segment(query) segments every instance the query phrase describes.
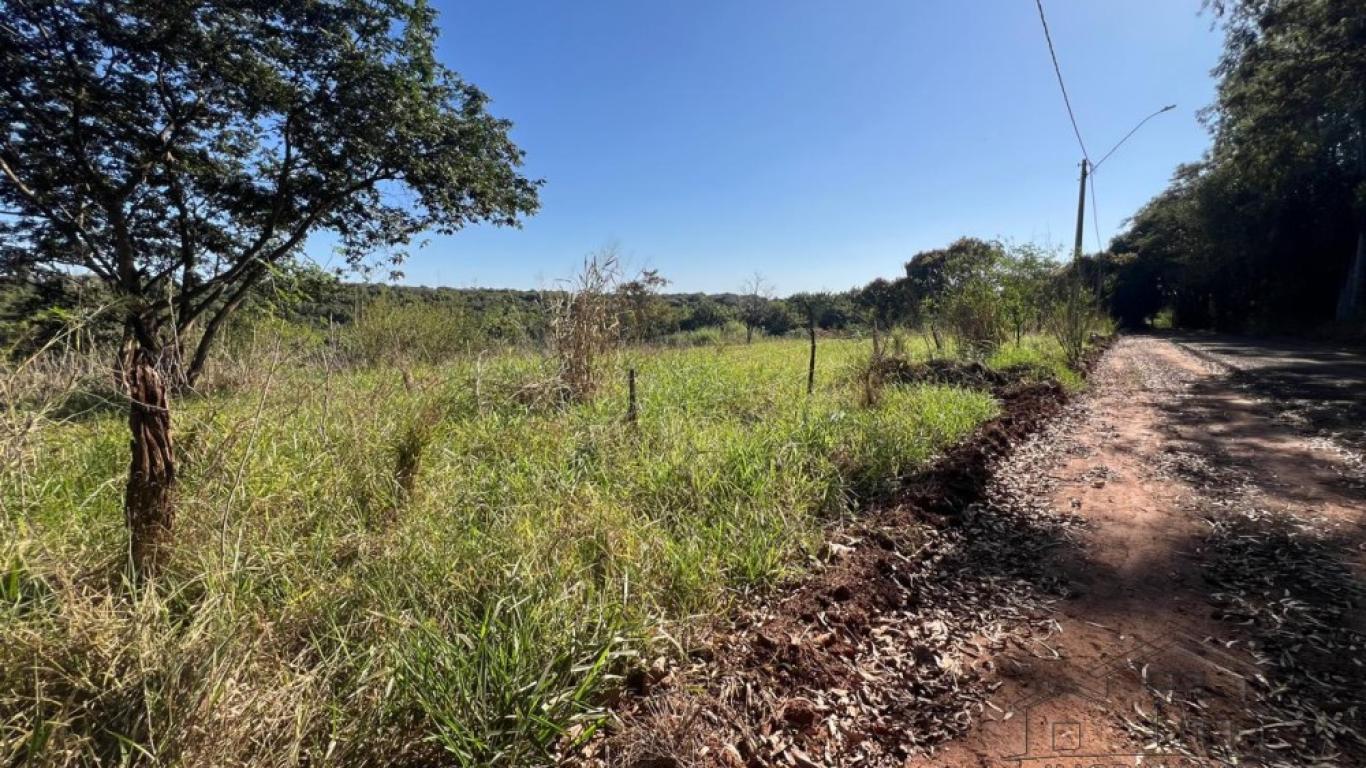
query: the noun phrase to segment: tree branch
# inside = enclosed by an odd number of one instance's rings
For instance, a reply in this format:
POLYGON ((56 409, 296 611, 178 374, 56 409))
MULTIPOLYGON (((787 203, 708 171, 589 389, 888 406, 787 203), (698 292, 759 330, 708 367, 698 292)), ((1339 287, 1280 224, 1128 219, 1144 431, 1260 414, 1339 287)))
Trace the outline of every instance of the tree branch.
MULTIPOLYGON (((325 201, 318 204, 311 213, 293 228, 289 237, 277 247, 272 248, 267 256, 262 257, 257 255, 264 244, 259 242, 253 244, 251 249, 238 258, 228 270, 190 291, 189 301, 193 301, 210 292, 220 290, 219 285, 233 283, 248 269, 258 263, 273 263, 293 249, 309 234, 320 219, 353 194, 381 181, 394 178, 394 171, 383 169, 339 190, 325 201)), ((202 312, 202 306, 194 314, 202 312)))
POLYGON ((103 278, 109 278, 108 265, 102 265, 98 257, 98 250, 94 244, 94 239, 80 222, 83 217, 74 216, 59 204, 54 207, 42 200, 38 193, 23 182, 16 172, 2 156, 0 156, 0 171, 16 190, 32 204, 47 220, 74 240, 83 241, 85 247, 74 249, 81 254, 84 265, 103 278))

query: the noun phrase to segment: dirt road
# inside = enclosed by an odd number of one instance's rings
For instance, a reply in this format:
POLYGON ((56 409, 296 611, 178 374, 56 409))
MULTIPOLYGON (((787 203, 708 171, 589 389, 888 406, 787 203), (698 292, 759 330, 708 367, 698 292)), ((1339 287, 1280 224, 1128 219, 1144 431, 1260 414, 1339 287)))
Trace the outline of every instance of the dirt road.
POLYGON ((1052 604, 1052 631, 1018 639, 975 663, 994 672, 1000 683, 965 734, 905 763, 910 766, 1275 765, 1366 765, 1366 651, 1361 597, 1366 571, 1366 495, 1356 422, 1341 413, 1366 391, 1366 363, 1347 354, 1247 345, 1225 339, 1125 337, 1114 346, 1095 370, 1090 391, 1072 404, 1065 419, 1032 447, 1037 475, 1025 480, 1028 492, 1053 515, 1076 514, 1083 520, 1080 533, 1055 551, 1047 567, 1060 575, 1068 595, 1052 604))
POLYGON ((1366 470, 1360 454, 1361 424, 1350 416, 1359 401, 1360 358, 1294 346, 1248 345, 1225 339, 1133 336, 1120 339, 1094 368, 1087 391, 1064 406, 1055 387, 1002 388, 1006 413, 909 482, 901 500, 835 528, 809 576, 744 608, 704 637, 687 659, 654 663, 616 708, 616 720, 578 753, 584 764, 640 768, 816 766, 1087 768, 1121 766, 1361 766, 1366 764, 1366 615, 1361 605, 1366 574, 1366 470))

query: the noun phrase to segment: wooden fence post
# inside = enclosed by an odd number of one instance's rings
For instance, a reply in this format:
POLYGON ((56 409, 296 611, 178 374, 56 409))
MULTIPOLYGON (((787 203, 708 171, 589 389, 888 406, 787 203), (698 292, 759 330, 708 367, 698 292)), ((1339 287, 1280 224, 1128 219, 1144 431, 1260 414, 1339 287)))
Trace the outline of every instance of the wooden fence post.
POLYGON ((814 384, 816 360, 816 333, 814 309, 808 309, 808 327, 810 343, 810 351, 807 386, 807 395, 810 396, 814 393, 814 384))
POLYGON ((627 423, 636 424, 638 413, 637 398, 636 371, 634 367, 628 368, 628 407, 626 416, 627 423))

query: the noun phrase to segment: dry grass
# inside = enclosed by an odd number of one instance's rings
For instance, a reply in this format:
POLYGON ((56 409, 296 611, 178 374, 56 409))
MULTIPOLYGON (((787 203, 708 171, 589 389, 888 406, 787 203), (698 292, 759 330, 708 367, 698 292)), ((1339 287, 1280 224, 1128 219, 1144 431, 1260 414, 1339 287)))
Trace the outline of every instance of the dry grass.
POLYGON ((619 319, 615 291, 623 272, 616 249, 608 248, 587 256, 578 275, 571 280, 563 291, 552 297, 550 326, 552 350, 559 364, 557 381, 569 399, 583 401, 593 398, 601 382, 603 360, 619 341, 619 319))

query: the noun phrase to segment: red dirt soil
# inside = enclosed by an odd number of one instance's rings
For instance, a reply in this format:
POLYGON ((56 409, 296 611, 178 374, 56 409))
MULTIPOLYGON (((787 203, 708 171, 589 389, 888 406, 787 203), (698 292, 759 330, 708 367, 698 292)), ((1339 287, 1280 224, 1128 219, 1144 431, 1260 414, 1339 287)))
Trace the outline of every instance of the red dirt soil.
POLYGON ((1226 372, 1161 338, 1122 338, 1095 366, 1089 391, 1069 405, 1055 385, 1019 385, 998 390, 1006 413, 909 482, 901 502, 832 534, 820 570, 768 602, 743 611, 684 662, 635 674, 635 692, 619 703, 611 732, 569 757, 576 762, 633 766, 890 765, 918 766, 1169 765, 1362 765, 1366 760, 1360 725, 1366 675, 1342 665, 1365 649, 1356 601, 1365 558, 1360 458, 1280 417, 1274 405, 1233 386, 1226 372))
MULTIPOLYGON (((1225 589, 1209 570, 1219 560, 1209 539, 1210 523, 1237 513, 1237 504, 1253 497, 1255 504, 1309 525, 1360 529, 1365 509, 1359 492, 1343 479, 1352 473, 1340 452, 1278 418, 1275 409, 1232 386, 1223 372, 1161 338, 1122 339, 1094 373, 1091 391, 1073 407, 1078 417, 1053 473, 1060 479, 1050 498, 1055 508, 1075 508, 1088 522, 1080 548, 1064 553, 1057 564, 1076 593, 1056 607, 1057 627, 1043 648, 1012 652, 997 661, 1004 682, 971 731, 906 765, 942 767, 1053 764, 1133 765, 1146 752, 1143 764, 1224 765, 1237 756, 1242 764, 1263 764, 1246 732, 1259 728, 1259 675, 1273 673, 1257 660, 1266 643, 1211 609, 1225 589), (1199 705, 1163 709, 1164 694, 1199 705), (1239 488, 1222 487, 1230 472, 1239 474, 1239 488)), ((1277 746, 1286 765, 1359 765, 1361 745, 1337 744, 1355 751, 1356 759, 1310 737, 1300 744, 1286 738, 1277 746)), ((1293 589, 1281 573, 1256 574, 1276 589, 1293 589)), ((1341 673, 1331 661, 1319 674, 1341 673)))

